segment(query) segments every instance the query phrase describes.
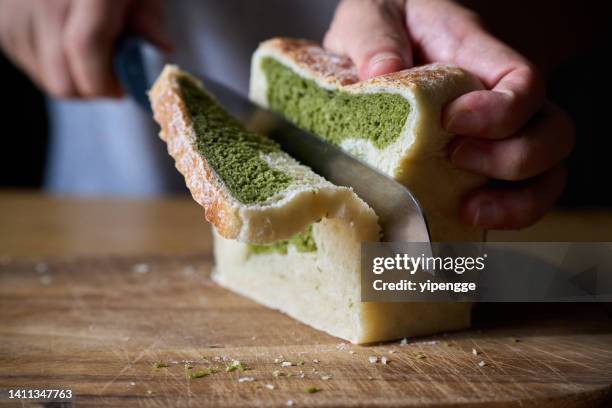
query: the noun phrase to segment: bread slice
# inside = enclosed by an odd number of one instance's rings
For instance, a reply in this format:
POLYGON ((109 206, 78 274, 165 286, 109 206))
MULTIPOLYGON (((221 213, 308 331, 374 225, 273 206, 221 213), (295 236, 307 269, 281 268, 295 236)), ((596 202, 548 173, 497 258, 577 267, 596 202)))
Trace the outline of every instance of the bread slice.
POLYGON ((313 223, 325 217, 340 220, 351 225, 351 229, 357 238, 364 241, 378 240, 379 230, 376 216, 371 208, 348 188, 333 185, 293 159, 268 138, 248 131, 220 108, 199 81, 174 66, 166 66, 149 93, 155 118, 161 127, 160 137, 165 141, 177 168, 183 175, 195 201, 205 208, 205 217, 222 237, 252 244, 264 244, 288 239, 305 230, 313 223))
POLYGON ((464 224, 458 219, 457 212, 461 198, 468 191, 484 183, 484 178, 455 168, 448 162, 446 147, 452 136, 442 128, 440 122, 441 110, 448 101, 462 94, 482 87, 478 80, 458 67, 441 64, 430 64, 359 82, 356 68, 348 58, 334 54, 309 41, 283 38, 275 38, 262 43, 253 56, 251 69, 250 96, 253 101, 280 113, 299 126, 310 130, 370 164, 405 185, 415 194, 425 211, 432 239, 436 241, 473 241, 482 239, 484 231, 464 224))
MULTIPOLYGON (((237 175, 222 168, 223 164, 240 162, 236 155, 244 139, 222 136, 245 130, 225 115, 222 121, 202 119, 200 109, 211 109, 217 118, 220 109, 197 81, 174 67, 166 67, 150 93, 156 119, 162 128, 161 134, 195 198, 206 210, 206 217, 214 225, 215 280, 221 285, 289 315, 316 328, 356 343, 369 343, 469 327, 471 305, 463 303, 400 303, 360 302, 360 247, 362 242, 379 240, 379 231, 375 213, 350 190, 332 185, 282 152, 263 136, 250 134, 249 138, 257 138, 257 156, 271 168, 278 171, 272 178, 280 181, 272 190, 264 183, 265 195, 245 195, 240 184, 261 177, 260 166, 242 165, 237 175), (222 162, 206 146, 217 143, 219 137, 224 140, 222 162), (188 94, 192 91, 201 96, 194 98, 188 94)), ((273 88, 260 64, 267 58, 278 61, 325 92, 337 92, 373 94, 362 114, 376 110, 375 102, 382 103, 379 114, 392 110, 396 116, 387 121, 400 130, 400 136, 382 134, 374 144, 366 134, 348 138, 335 131, 318 133, 368 161, 395 178, 419 189, 421 193, 453 198, 482 181, 449 167, 442 151, 450 138, 438 125, 441 106, 450 98, 478 86, 471 77, 460 69, 439 65, 400 72, 389 76, 355 85, 357 71, 347 59, 329 53, 310 43, 298 40, 276 39, 262 44, 253 57, 251 96, 257 102, 286 114, 299 125, 305 125, 268 99, 273 88), (393 95, 388 101, 384 94, 393 95)), ((428 206, 428 197, 417 196, 426 203, 425 211, 436 218, 435 236, 439 239, 451 238, 470 239, 480 235, 468 228, 460 227, 448 207, 428 206), (444 221, 451 223, 445 230, 444 221)), ((320 109, 331 112, 334 107, 324 104, 320 109)), ((348 106, 359 107, 344 99, 348 106)))

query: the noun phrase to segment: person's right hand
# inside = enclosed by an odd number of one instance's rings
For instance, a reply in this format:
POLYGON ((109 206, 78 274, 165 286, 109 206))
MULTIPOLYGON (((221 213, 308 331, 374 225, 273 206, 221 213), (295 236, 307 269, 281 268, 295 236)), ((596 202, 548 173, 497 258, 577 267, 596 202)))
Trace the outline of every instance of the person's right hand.
POLYGON ((486 89, 467 93, 448 103, 441 116, 441 125, 451 134, 457 135, 449 145, 448 154, 450 163, 458 168, 502 181, 472 191, 464 197, 460 214, 467 223, 487 229, 522 228, 533 224, 550 209, 563 190, 565 179, 563 160, 572 150, 574 143, 574 127, 568 114, 546 99, 545 85, 534 66, 517 52, 486 31, 478 16, 454 0, 342 0, 323 44, 331 50, 349 56, 359 68, 361 80, 383 75, 419 64, 441 62, 456 65, 469 71, 481 80, 486 89))
POLYGON ((113 49, 117 38, 127 31, 140 35, 163 50, 168 50, 172 47, 162 28, 162 9, 160 0, 0 0, 0 45, 11 60, 28 74, 40 88, 55 97, 67 98, 72 97, 119 97, 122 92, 112 70, 113 49))

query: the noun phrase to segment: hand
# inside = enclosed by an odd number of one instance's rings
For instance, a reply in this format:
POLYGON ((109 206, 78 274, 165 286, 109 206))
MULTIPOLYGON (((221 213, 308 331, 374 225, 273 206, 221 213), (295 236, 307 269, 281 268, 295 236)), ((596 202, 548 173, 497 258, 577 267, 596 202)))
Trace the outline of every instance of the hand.
POLYGON ((113 44, 126 29, 141 35, 162 49, 169 50, 170 44, 162 29, 162 12, 160 0, 0 0, 0 44, 8 56, 29 75, 32 80, 43 90, 56 97, 119 97, 122 93, 112 69, 113 44))
POLYGON ((574 132, 571 120, 561 109, 546 100, 544 84, 531 64, 519 54, 489 34, 483 27, 474 13, 448 0, 344 0, 339 5, 324 43, 327 48, 350 56, 358 67, 362 80, 409 67, 415 63, 443 62, 457 65, 476 75, 488 89, 463 95, 446 105, 441 121, 446 130, 458 135, 449 146, 449 158, 456 167, 506 181, 502 186, 487 186, 470 193, 463 200, 461 214, 466 222, 486 228, 521 228, 536 222, 554 203, 564 188, 565 173, 561 162, 573 148, 574 132))

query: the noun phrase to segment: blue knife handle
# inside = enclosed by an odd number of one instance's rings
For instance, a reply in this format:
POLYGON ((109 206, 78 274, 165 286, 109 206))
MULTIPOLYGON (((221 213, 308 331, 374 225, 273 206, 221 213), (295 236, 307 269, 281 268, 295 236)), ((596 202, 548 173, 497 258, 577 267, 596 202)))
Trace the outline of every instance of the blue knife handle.
POLYGON ((145 41, 136 36, 123 36, 118 42, 115 48, 115 54, 113 60, 113 68, 120 84, 126 93, 132 98, 148 113, 152 113, 152 111, 147 93, 149 88, 149 83, 146 72, 142 52, 142 47, 145 41))

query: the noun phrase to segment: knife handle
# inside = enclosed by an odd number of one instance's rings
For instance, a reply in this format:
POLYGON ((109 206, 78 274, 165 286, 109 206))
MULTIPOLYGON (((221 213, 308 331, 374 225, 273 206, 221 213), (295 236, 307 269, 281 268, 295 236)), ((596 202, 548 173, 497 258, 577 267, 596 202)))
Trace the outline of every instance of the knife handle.
POLYGON ((137 102, 140 107, 144 109, 147 113, 152 114, 152 111, 147 94, 149 86, 142 53, 142 47, 146 42, 139 37, 132 35, 125 35, 119 39, 116 45, 113 61, 113 68, 119 82, 123 89, 131 98, 137 102))

